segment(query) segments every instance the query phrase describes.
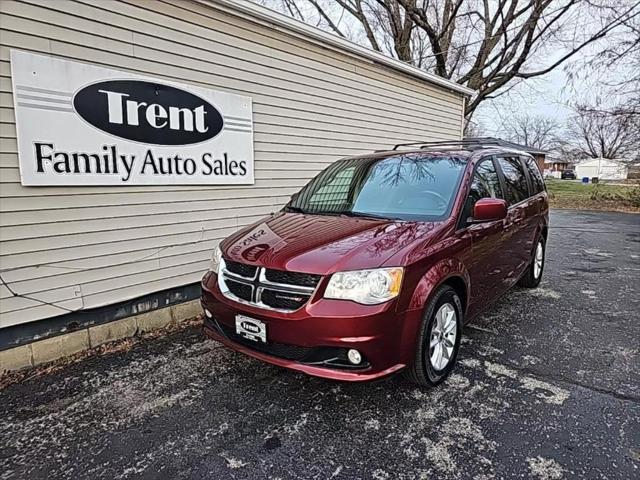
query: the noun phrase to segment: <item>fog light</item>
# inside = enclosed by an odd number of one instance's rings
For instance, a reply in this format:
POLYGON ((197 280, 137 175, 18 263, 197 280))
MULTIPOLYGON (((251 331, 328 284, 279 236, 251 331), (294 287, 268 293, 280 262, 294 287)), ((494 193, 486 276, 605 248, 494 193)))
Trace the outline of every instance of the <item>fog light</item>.
POLYGON ((361 363, 362 359, 361 355, 359 351, 354 349, 349 349, 347 353, 348 359, 351 363, 356 365, 361 363))
POLYGON ((206 316, 209 318, 212 318, 213 316, 211 312, 207 309, 204 310, 206 316))

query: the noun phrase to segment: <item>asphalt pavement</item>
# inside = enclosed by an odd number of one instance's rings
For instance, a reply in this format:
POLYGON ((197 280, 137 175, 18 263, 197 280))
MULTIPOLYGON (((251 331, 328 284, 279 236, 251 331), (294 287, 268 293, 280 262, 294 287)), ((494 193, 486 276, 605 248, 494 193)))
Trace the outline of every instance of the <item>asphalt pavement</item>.
POLYGON ((409 479, 573 478, 640 479, 640 214, 553 211, 543 284, 536 290, 515 289, 465 330, 458 366, 447 382, 435 389, 418 389, 399 376, 374 383, 349 384, 326 381, 270 366, 223 348, 193 329, 137 344, 127 352, 88 359, 44 377, 25 381, 0 391, 0 479, 8 479, 356 479, 392 480, 409 479))

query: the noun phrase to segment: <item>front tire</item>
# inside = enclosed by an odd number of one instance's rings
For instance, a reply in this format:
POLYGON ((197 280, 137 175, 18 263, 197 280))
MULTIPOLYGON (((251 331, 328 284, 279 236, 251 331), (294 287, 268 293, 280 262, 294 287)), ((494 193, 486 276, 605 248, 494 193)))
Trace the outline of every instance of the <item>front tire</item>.
POLYGON ((538 240, 534 249, 533 256, 531 263, 518 283, 519 286, 527 288, 537 288, 541 281, 546 257, 546 249, 545 251, 546 244, 545 239, 541 236, 538 240))
POLYGON ((413 364, 405 370, 405 376, 412 382, 422 386, 435 386, 442 382, 450 373, 454 367, 458 352, 462 335, 463 315, 463 308, 459 297, 455 290, 446 284, 438 287, 425 309, 419 335, 413 364))

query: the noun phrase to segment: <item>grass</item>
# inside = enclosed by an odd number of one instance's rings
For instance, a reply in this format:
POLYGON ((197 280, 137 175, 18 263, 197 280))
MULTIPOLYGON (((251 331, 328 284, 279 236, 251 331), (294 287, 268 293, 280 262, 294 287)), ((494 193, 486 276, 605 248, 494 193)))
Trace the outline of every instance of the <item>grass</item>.
POLYGON ((551 178, 546 180, 551 208, 563 208, 587 210, 600 210, 634 212, 640 212, 640 184, 583 184, 579 182, 551 178))

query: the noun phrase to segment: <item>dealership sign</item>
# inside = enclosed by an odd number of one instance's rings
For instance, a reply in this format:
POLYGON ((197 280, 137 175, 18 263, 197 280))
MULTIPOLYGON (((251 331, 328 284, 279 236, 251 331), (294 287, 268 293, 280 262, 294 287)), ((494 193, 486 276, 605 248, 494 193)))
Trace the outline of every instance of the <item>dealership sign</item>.
POLYGON ((188 85, 169 82, 90 65, 16 51, 11 51, 11 63, 21 177, 24 186, 84 185, 253 184, 253 134, 251 98, 188 85))

